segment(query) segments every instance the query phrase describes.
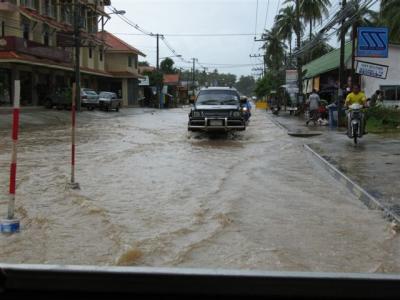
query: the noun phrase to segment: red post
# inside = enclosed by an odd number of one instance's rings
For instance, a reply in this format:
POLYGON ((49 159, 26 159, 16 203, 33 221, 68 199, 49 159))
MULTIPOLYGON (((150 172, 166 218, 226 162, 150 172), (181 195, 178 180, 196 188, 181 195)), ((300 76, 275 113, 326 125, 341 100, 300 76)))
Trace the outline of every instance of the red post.
POLYGON ((13 116, 12 139, 12 153, 10 169, 10 176, 9 193, 10 197, 9 200, 8 213, 7 218, 10 220, 14 218, 15 203, 16 185, 17 160, 17 150, 18 136, 19 124, 20 102, 20 81, 16 80, 14 83, 15 88, 14 89, 14 97, 13 116))
POLYGON ((76 118, 76 83, 73 83, 72 94, 71 118, 71 125, 72 123, 71 130, 71 179, 70 184, 71 188, 75 189, 79 189, 79 184, 75 182, 75 162, 76 162, 75 158, 76 154, 75 145, 75 138, 76 118))

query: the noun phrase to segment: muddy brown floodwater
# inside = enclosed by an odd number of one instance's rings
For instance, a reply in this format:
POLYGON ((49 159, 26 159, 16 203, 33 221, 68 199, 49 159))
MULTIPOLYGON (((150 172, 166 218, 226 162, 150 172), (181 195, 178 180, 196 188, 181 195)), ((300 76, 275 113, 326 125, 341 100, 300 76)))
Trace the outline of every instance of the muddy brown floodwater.
MULTIPOLYGON (((233 135, 212 137, 202 134, 188 133, 186 127, 188 108, 160 111, 142 111, 138 109, 126 109, 121 113, 83 112, 78 117, 77 178, 82 190, 73 191, 66 188, 69 172, 69 128, 67 122, 41 124, 21 130, 18 177, 17 214, 23 224, 21 233, 10 236, 0 235, 0 261, 14 263, 158 266, 279 270, 351 272, 396 272, 400 270, 398 238, 380 212, 367 209, 327 174, 315 167, 303 148, 304 139, 292 139, 281 129, 272 123, 264 111, 255 112, 248 130, 233 135)), ((5 215, 6 208, 9 152, 11 146, 8 130, 0 130, 0 214, 5 215)), ((67 120, 65 113, 53 111, 45 113, 63 116, 67 120)))

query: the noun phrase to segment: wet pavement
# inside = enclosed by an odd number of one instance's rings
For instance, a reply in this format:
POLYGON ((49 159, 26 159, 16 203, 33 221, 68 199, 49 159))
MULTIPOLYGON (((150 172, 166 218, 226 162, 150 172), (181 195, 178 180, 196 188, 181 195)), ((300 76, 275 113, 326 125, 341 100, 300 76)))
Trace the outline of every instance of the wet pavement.
MULTIPOLYGON (((313 167, 302 145, 310 139, 289 137, 286 132, 275 125, 264 111, 256 111, 246 132, 215 136, 187 132, 187 108, 161 111, 137 109, 124 109, 121 113, 83 112, 78 115, 77 179, 82 190, 70 190, 66 187, 69 177, 69 112, 46 111, 30 112, 23 116, 19 150, 17 212, 22 224, 22 232, 12 236, 0 236, 0 262, 102 265, 128 265, 277 270, 351 272, 400 272, 400 261, 397 255, 400 245, 398 237, 379 211, 370 210, 337 184, 323 171, 313 167)), ((8 126, 3 113, 0 131, 0 214, 5 215, 6 208, 9 154, 11 147, 8 126)))
POLYGON ((386 207, 400 216, 400 151, 400 133, 376 134, 369 134, 364 136, 356 146, 345 134, 345 129, 341 129, 339 132, 326 126, 311 126, 306 127, 303 120, 284 114, 274 119, 290 131, 299 132, 319 131, 323 134, 318 138, 309 139, 307 144, 332 164, 376 198, 386 207))

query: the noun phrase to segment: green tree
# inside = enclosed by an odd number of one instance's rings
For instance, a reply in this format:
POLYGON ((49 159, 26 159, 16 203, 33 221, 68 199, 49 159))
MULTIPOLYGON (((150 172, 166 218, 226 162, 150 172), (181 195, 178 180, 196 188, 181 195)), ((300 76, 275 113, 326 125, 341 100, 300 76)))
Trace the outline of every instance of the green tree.
POLYGON ((150 86, 155 86, 159 85, 162 86, 163 84, 163 76, 161 72, 153 71, 154 72, 148 71, 147 71, 143 73, 143 75, 148 76, 149 76, 149 80, 150 86))
POLYGON ((165 58, 160 64, 160 70, 165 74, 176 74, 177 72, 177 71, 174 67, 174 61, 170 58, 165 58))
POLYGON ((265 50, 265 62, 268 68, 274 71, 279 71, 283 65, 285 56, 285 49, 286 47, 283 41, 281 36, 280 36, 278 27, 274 26, 271 30, 266 30, 263 36, 265 40, 265 42, 262 48, 265 50))
POLYGON ((276 16, 275 21, 276 26, 278 30, 279 35, 282 39, 286 39, 289 47, 289 55, 291 58, 292 50, 292 40, 295 24, 295 11, 293 6, 289 5, 281 9, 280 10, 279 14, 276 16))
MULTIPOLYGON (((305 52, 305 55, 303 55, 303 60, 304 64, 306 64, 311 61, 316 59, 330 52, 335 49, 333 47, 329 45, 328 40, 327 38, 323 38, 312 48, 309 52, 305 52)), ((310 42, 308 39, 304 41, 303 40, 302 45, 304 45, 310 42)), ((312 35, 312 40, 314 37, 314 35, 312 35)))
MULTIPOLYGON (((366 26, 372 26, 378 23, 378 16, 379 14, 375 11, 370 9, 366 6, 362 4, 362 0, 351 0, 346 3, 353 8, 353 15, 354 15, 352 23, 345 23, 344 30, 346 35, 350 33, 352 35, 356 33, 352 29, 354 24, 355 31, 357 27, 366 26)), ((337 34, 340 39, 340 29, 337 34)))
POLYGON ((258 98, 260 98, 269 95, 274 89, 274 91, 278 91, 281 85, 283 84, 284 80, 284 73, 282 72, 274 72, 270 70, 266 72, 265 76, 258 80, 257 80, 255 89, 255 93, 258 98))
POLYGON ((256 82, 253 76, 241 76, 237 82, 235 83, 235 87, 241 94, 249 96, 253 94, 254 92, 256 82))
POLYGON ((308 23, 309 27, 309 37, 311 40, 312 36, 313 28, 316 22, 322 22, 323 18, 328 16, 329 14, 328 8, 331 6, 330 0, 300 0, 300 9, 302 17, 305 23, 308 23))
POLYGON ((382 0, 380 7, 380 19, 383 24, 389 27, 390 41, 400 43, 400 0, 382 0))
POLYGON ((138 61, 138 66, 150 66, 150 64, 146 61, 140 61, 139 63, 138 61))

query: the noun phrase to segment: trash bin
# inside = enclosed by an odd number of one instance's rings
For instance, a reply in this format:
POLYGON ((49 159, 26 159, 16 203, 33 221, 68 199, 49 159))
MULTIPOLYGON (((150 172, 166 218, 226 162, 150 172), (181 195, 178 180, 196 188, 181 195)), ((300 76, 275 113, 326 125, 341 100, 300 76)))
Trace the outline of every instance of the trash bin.
MULTIPOLYGON (((337 127, 338 125, 338 112, 336 104, 331 104, 327 106, 328 110, 329 118, 329 127, 332 128, 337 127)), ((345 126, 346 122, 346 110, 343 108, 342 107, 340 118, 341 122, 340 126, 345 126)))
POLYGON ((337 127, 338 116, 337 107, 335 104, 331 104, 327 106, 328 110, 329 118, 329 126, 330 128, 337 127))

